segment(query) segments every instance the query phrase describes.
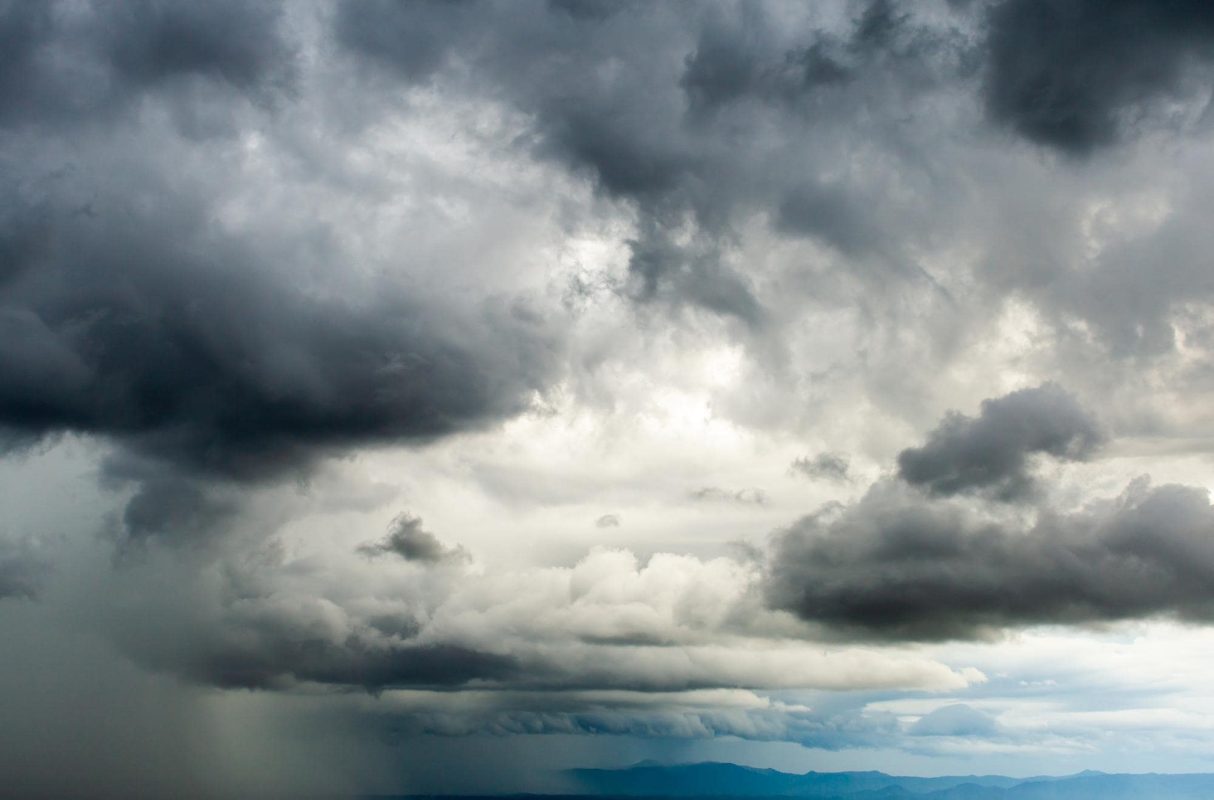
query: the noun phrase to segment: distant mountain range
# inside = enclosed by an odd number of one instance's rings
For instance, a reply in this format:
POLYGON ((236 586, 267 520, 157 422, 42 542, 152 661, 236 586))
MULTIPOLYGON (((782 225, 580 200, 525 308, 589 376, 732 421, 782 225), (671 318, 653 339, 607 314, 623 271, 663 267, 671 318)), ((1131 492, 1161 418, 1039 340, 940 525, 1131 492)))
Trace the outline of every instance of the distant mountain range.
POLYGON ((811 798, 824 800, 1214 800, 1214 774, 1113 774, 1086 772, 1064 777, 1011 778, 1002 776, 901 777, 873 771, 859 772, 813 772, 794 774, 724 763, 711 763, 671 766, 645 763, 619 770, 579 769, 566 773, 582 795, 666 798, 701 797, 767 798, 784 797, 811 798))

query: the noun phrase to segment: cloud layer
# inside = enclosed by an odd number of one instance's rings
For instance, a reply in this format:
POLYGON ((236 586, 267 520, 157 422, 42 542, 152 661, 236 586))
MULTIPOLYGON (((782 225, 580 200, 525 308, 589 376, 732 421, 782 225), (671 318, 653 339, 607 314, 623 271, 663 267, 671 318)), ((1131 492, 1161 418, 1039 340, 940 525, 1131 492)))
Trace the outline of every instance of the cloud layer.
MULTIPOLYGON (((22 713, 0 724, 0 772, 71 795, 50 760, 30 759, 29 731, 69 718, 42 698, 77 697, 94 670, 149 691, 146 709, 188 709, 159 728, 202 731, 200 705, 231 704, 234 731, 271 706, 292 733, 353 729, 418 748, 501 747, 496 773, 517 769, 531 735, 550 737, 531 756, 618 758, 629 749, 585 744, 602 733, 633 741, 642 759, 664 738, 804 744, 823 753, 872 748, 916 771, 1027 752, 1132 754, 1209 752, 1199 711, 1214 567, 1209 455, 1214 354, 1211 112, 1214 18, 1203 3, 1072 0, 606 3, 559 0, 297 4, 0 1, 0 640, 14 643, 0 682, 22 713), (1116 739, 1093 733, 1107 723, 1135 732, 1116 739)), ((121 693, 72 701, 90 733, 59 732, 64 762, 113 777, 105 792, 136 794, 138 753, 104 750, 121 693)), ((350 793, 401 794, 400 753, 354 738, 320 753, 383 752, 384 783, 350 793)), ((298 765, 256 745, 250 762, 298 765)))

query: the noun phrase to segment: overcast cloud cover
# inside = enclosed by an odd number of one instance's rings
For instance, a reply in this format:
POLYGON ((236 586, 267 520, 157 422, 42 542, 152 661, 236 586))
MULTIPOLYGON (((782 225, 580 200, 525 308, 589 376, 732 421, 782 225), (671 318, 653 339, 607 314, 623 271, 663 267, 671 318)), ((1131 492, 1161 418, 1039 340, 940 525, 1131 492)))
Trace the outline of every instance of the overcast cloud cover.
POLYGON ((1214 701, 1206 673, 1214 629, 1214 308, 1214 111, 1214 11, 1204 2, 1029 0, 636 3, 589 0, 298 3, 0 0, 0 773, 0 790, 20 797, 559 790, 564 767, 716 759, 796 770, 853 768, 925 773, 1214 770, 1214 701))

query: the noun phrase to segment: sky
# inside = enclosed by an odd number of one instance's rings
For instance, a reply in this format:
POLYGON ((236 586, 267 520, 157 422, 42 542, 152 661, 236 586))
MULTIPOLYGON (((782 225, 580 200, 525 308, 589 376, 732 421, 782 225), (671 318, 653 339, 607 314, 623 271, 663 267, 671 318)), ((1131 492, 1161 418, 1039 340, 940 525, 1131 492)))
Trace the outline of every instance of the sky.
POLYGON ((1214 771, 1214 506, 1214 225, 1214 6, 1193 0, 1055 0, 632 2, 501 0, 314 2, 1 0, 0 25, 0 785, 15 796, 267 796, 294 793, 561 791, 564 769, 715 760, 792 770, 876 769, 905 774, 1214 771))

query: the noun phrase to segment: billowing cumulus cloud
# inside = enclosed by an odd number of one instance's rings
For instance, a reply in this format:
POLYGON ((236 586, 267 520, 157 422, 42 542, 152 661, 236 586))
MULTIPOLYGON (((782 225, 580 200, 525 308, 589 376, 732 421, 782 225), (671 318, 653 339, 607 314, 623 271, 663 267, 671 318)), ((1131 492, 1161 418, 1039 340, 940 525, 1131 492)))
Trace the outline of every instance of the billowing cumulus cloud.
POLYGON ((549 351, 539 324, 518 308, 485 306, 454 322, 400 287, 383 286, 376 297, 350 292, 339 298, 295 285, 279 264, 268 263, 222 233, 195 209, 175 207, 166 187, 154 184, 136 188, 161 201, 157 210, 132 207, 129 196, 101 196, 92 202, 104 210, 84 216, 51 199, 28 224, 12 219, 25 210, 19 198, 10 198, 6 229, 37 233, 32 243, 11 242, 2 323, 6 333, 1 351, 0 422, 18 432, 76 431, 114 436, 137 451, 193 471, 252 478, 294 468, 316 452, 360 442, 430 439, 523 410, 549 367, 549 351))
POLYGON ((1136 484, 1115 500, 1072 514, 1046 513, 1033 525, 1021 526, 992 520, 951 503, 924 500, 889 485, 876 488, 854 507, 804 519, 785 533, 773 559, 772 600, 808 620, 863 636, 918 639, 968 638, 1023 625, 1091 623, 1164 616, 1209 623, 1214 613, 1214 595, 1209 591, 1214 537, 1214 513, 1203 488, 1136 484))
POLYGON ((910 484, 923 487, 933 494, 948 495, 977 490, 989 492, 1003 499, 1021 498, 1032 490, 1029 461, 1031 456, 1041 454, 1064 460, 1083 460, 1104 440, 1099 426, 1074 398, 1056 385, 1048 384, 1037 388, 1021 390, 1000 398, 983 401, 979 417, 971 418, 956 412, 949 413, 921 447, 904 450, 898 457, 899 476, 910 484))
POLYGON ((208 214, 157 179, 122 187, 89 185, 91 212, 77 213, 70 198, 51 195, 31 210, 25 198, 9 195, 2 228, 10 232, 0 323, 0 422, 20 444, 63 431, 100 435, 119 442, 132 456, 116 459, 110 478, 140 481, 140 491, 123 517, 132 537, 156 532, 197 533, 222 519, 229 504, 198 479, 253 481, 306 472, 317 458, 361 443, 420 442, 488 424, 525 410, 552 373, 554 348, 544 322, 512 302, 487 300, 463 311, 424 300, 402 285, 305 287, 285 269, 290 250, 257 255, 268 243, 252 244, 222 233, 208 214), (134 200, 135 193, 154 200, 150 206, 134 200))
POLYGON ((360 445, 427 442, 458 432, 486 427, 528 409, 559 371, 551 311, 494 288, 456 292, 426 287, 385 267, 380 257, 348 245, 347 220, 332 211, 341 179, 296 171, 297 154, 275 149, 264 159, 246 150, 251 125, 269 136, 297 91, 299 42, 286 40, 284 7, 150 2, 126 4, 4 4, 0 26, 14 43, 0 98, 0 122, 10 127, 0 161, 0 442, 16 452, 66 433, 99 437, 120 446, 104 470, 107 486, 136 488, 120 522, 132 540, 160 534, 184 542, 223 527, 241 501, 240 486, 284 477, 305 478, 320 460, 360 445), (268 182, 249 178, 248 169, 269 169, 317 198, 276 211, 241 206, 268 182))
POLYGON ((839 635, 892 639, 931 640, 989 636, 1003 629, 1046 624, 1082 624, 1165 616, 1196 622, 1210 622, 1214 604, 1208 581, 1214 573, 1214 510, 1205 489, 1175 485, 1152 487, 1145 477, 1134 482, 1116 499, 1093 501, 1077 511, 1056 510, 1047 503, 1018 509, 954 496, 968 490, 994 487, 993 500, 1028 499, 1025 488, 1031 484, 1025 454, 1039 452, 1067 458, 1081 455, 1099 439, 1095 425, 1073 398, 1054 385, 986 401, 977 420, 952 414, 931 434, 925 447, 904 451, 899 457, 901 480, 882 479, 853 505, 829 504, 778 534, 770 557, 767 590, 769 602, 839 635))

